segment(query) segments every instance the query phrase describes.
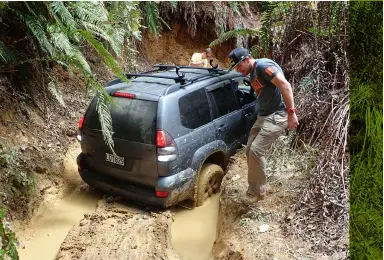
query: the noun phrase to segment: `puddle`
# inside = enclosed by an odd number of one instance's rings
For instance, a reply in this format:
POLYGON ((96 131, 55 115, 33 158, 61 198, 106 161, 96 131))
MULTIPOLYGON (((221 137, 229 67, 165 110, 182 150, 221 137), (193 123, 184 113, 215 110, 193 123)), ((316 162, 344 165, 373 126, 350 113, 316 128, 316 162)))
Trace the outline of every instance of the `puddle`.
POLYGON ((218 212, 219 208, 219 194, 215 194, 206 201, 203 206, 194 208, 193 210, 179 208, 175 210, 176 216, 171 230, 173 247, 183 260, 204 260, 211 259, 211 252, 213 244, 216 238, 218 212))
POLYGON ((101 199, 101 196, 88 191, 82 191, 78 188, 70 195, 45 212, 42 218, 37 221, 34 225, 28 227, 28 230, 22 234, 18 234, 18 237, 21 243, 26 248, 19 250, 20 260, 53 260, 55 259, 61 245, 70 229, 82 219, 84 218, 84 214, 94 212, 96 208, 98 200, 101 199))

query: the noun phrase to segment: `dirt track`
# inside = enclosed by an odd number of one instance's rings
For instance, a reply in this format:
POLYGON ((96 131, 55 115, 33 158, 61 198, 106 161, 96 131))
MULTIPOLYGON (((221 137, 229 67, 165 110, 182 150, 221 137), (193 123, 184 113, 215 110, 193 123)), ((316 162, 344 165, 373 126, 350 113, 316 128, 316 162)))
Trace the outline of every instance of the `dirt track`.
MULTIPOLYGON (((285 212, 293 202, 306 178, 305 173, 298 165, 308 159, 299 154, 279 154, 284 152, 280 146, 287 145, 286 137, 282 137, 276 145, 278 153, 271 152, 269 157, 272 167, 268 169, 268 182, 271 188, 265 200, 256 205, 245 205, 240 201, 247 187, 247 172, 246 159, 244 153, 240 152, 234 157, 222 184, 222 192, 220 196, 216 240, 212 246, 212 258, 216 260, 265 259, 345 259, 343 255, 336 255, 329 257, 320 253, 312 252, 311 245, 296 237, 287 235, 283 227, 288 220, 285 212)), ((176 252, 172 245, 171 229, 174 221, 175 215, 173 210, 160 211, 142 207, 126 202, 116 201, 112 198, 104 198, 99 201, 95 212, 86 214, 68 233, 60 248, 56 259, 164 259, 175 260, 182 259, 180 252, 176 252)), ((191 232, 206 232, 205 228, 197 230, 186 229, 185 238, 191 237, 191 232)), ((87 188, 81 190, 87 194, 93 193, 86 185, 82 185, 87 188)), ((202 241, 192 239, 190 243, 197 243, 202 241)), ((210 221, 195 218, 191 221, 210 221)), ((208 259, 199 257, 192 259, 201 260, 208 259)))
POLYGON ((170 245, 170 227, 172 223, 172 214, 168 212, 148 212, 138 209, 132 207, 128 208, 122 204, 114 203, 109 204, 99 205, 96 212, 85 216, 83 220, 71 230, 61 246, 58 259, 148 259, 178 259, 173 252, 170 245))

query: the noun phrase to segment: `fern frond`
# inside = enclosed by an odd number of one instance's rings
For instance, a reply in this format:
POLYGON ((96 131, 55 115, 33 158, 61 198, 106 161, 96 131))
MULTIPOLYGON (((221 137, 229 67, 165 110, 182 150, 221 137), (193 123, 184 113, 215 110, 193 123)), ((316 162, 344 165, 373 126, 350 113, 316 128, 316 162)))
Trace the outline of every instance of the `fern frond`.
POLYGON ((0 41, 0 57, 3 61, 7 63, 12 62, 16 60, 16 55, 11 51, 0 41))
POLYGON ((56 77, 52 75, 49 75, 50 81, 48 84, 47 88, 50 93, 52 96, 61 106, 65 108, 66 107, 62 94, 58 85, 58 83, 56 77))
POLYGON ((110 26, 101 25, 101 26, 86 22, 82 22, 82 24, 87 31, 88 31, 95 36, 96 36, 104 40, 109 43, 114 52, 118 55, 120 55, 122 51, 122 47, 124 39, 124 32, 116 30, 110 26))
MULTIPOLYGON (((110 112, 110 95, 104 90, 100 91, 100 90, 96 92, 97 99, 97 103, 96 107, 98 114, 104 141, 109 148, 114 154, 114 144, 112 136, 113 132, 112 123, 112 118, 110 112)), ((101 84, 97 82, 93 82, 96 84, 101 84)), ((98 86, 101 87, 103 86, 98 86)))
POLYGON ((145 19, 146 23, 150 30, 152 34, 156 36, 157 38, 160 34, 161 28, 161 22, 159 18, 160 17, 159 10, 156 3, 153 1, 149 1, 144 3, 144 9, 145 19))
POLYGON ((60 19, 63 24, 70 27, 71 28, 76 28, 77 26, 77 22, 76 24, 75 20, 63 2, 59 1, 53 1, 55 2, 51 2, 50 5, 51 6, 53 11, 60 19))
POLYGON ((260 31, 255 29, 247 28, 240 28, 242 29, 237 29, 226 32, 222 34, 221 34, 219 38, 215 40, 210 43, 209 47, 213 47, 223 43, 230 39, 230 38, 242 36, 254 36, 259 35, 260 31))
POLYGON ((239 7, 239 3, 236 1, 229 1, 228 3, 233 12, 240 14, 239 7))
POLYGON ((127 81, 127 79, 122 71, 119 67, 116 61, 108 51, 104 48, 102 44, 93 37, 92 34, 85 30, 79 30, 80 33, 87 41, 98 53, 103 59, 107 66, 112 69, 112 70, 121 80, 126 81, 127 81))
POLYGON ((73 2, 72 4, 74 16, 81 21, 83 21, 95 24, 99 24, 104 22, 108 22, 108 14, 102 2, 98 1, 85 1, 81 2, 73 2))
POLYGON ((169 1, 170 4, 172 9, 176 9, 178 4, 178 2, 176 1, 169 1))
POLYGON ((42 24, 46 24, 46 21, 44 17, 40 16, 32 17, 34 16, 25 16, 25 20, 23 16, 21 19, 24 19, 25 23, 32 33, 33 35, 38 41, 42 49, 46 52, 52 56, 54 56, 55 52, 54 48, 47 38, 46 33, 42 24))
POLYGON ((70 40, 65 32, 61 31, 61 27, 57 25, 49 25, 48 27, 48 31, 50 34, 51 41, 54 47, 65 54, 68 57, 72 57, 71 60, 75 59, 82 65, 80 65, 87 73, 91 73, 91 69, 88 63, 78 48, 78 47, 71 44, 70 40))

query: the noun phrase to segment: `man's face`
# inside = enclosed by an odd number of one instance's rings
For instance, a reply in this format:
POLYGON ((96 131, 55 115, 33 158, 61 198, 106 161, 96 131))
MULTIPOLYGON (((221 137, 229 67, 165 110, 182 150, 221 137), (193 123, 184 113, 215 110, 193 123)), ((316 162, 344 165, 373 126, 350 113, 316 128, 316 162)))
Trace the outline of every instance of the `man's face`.
POLYGON ((206 52, 206 56, 207 58, 211 58, 212 57, 212 53, 210 52, 206 52))
POLYGON ((249 63, 249 59, 247 57, 246 59, 239 63, 235 68, 236 71, 244 75, 245 76, 249 74, 250 74, 251 70, 249 63))

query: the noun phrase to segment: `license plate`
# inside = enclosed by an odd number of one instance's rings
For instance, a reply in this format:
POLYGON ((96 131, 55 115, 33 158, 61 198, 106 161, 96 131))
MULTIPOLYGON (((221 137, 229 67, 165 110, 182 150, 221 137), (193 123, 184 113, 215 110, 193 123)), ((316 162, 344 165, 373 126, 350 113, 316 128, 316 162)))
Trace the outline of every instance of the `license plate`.
POLYGON ((115 155, 107 153, 106 154, 106 161, 116 164, 124 166, 124 157, 122 157, 115 155))

